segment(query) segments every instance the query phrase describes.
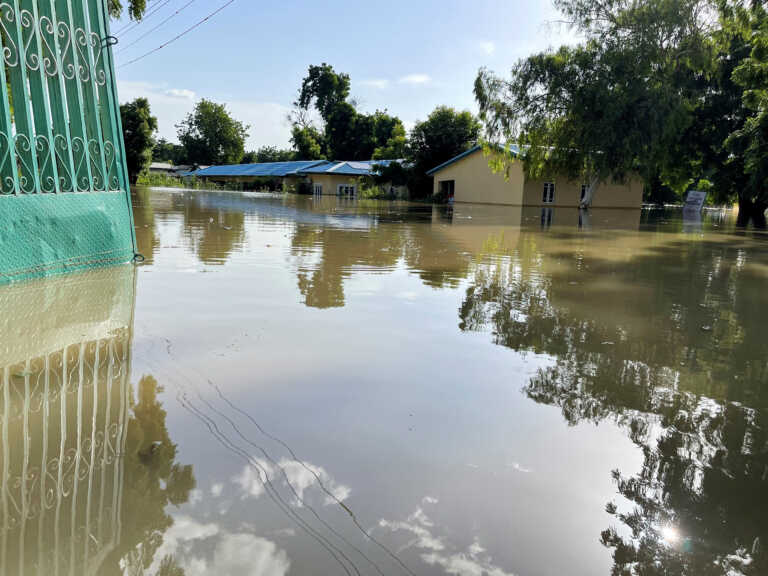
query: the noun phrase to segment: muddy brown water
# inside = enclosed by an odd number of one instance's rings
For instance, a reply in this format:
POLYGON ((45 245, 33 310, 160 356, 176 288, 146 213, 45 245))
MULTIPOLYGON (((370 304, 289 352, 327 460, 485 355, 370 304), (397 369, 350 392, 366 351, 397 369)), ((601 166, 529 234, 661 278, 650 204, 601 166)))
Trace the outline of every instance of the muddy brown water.
POLYGON ((768 574, 768 236, 736 229, 730 212, 706 212, 700 221, 673 211, 579 211, 460 205, 452 207, 273 195, 138 189, 134 199, 136 233, 145 263, 0 288, 0 440, 0 575, 36 575, 433 575, 768 574))

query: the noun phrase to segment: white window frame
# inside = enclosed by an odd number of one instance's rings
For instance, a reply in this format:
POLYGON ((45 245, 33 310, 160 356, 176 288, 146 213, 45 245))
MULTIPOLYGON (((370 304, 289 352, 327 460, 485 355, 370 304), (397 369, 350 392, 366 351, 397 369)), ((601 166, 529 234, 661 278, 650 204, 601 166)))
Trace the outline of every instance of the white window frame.
POLYGON ((542 199, 543 204, 553 204, 555 200, 555 182, 545 182, 544 184, 543 201, 542 199))
POLYGON ((321 184, 315 183, 313 187, 313 191, 315 195, 322 195, 323 193, 323 185, 321 184))

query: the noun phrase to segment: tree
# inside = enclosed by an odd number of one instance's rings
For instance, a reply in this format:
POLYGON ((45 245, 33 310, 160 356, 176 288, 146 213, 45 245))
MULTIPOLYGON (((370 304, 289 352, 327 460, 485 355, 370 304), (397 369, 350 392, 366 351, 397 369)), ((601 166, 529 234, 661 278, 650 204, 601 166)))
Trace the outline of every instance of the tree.
POLYGON ((128 170, 130 182, 135 184, 140 174, 147 169, 152 160, 152 150, 155 144, 154 134, 157 129, 157 119, 151 115, 149 101, 145 98, 139 98, 129 103, 121 105, 120 109, 128 170))
POLYGON ((426 172, 472 147, 478 141, 481 126, 477 119, 468 111, 459 112, 447 106, 440 106, 433 111, 425 121, 416 123, 411 133, 409 141, 410 157, 413 167, 413 177, 409 187, 411 194, 424 197, 432 194, 432 179, 426 176, 426 172))
MULTIPOLYGON (((129 0, 128 7, 128 13, 130 18, 136 21, 141 20, 146 10, 146 0, 129 0)), ((108 8, 110 16, 116 19, 121 17, 124 9, 121 0, 109 0, 108 8)))
POLYGON ((247 152, 243 157, 242 164, 255 163, 284 162, 295 160, 296 155, 294 150, 282 149, 272 146, 263 146, 256 151, 247 152))
POLYGON ((298 125, 294 125, 292 129, 291 141, 296 152, 296 157, 305 160, 317 160, 325 158, 324 149, 325 148, 323 136, 318 129, 311 127, 302 127, 298 125))
POLYGON ((318 66, 310 66, 301 86, 294 110, 290 117, 292 124, 292 142, 301 159, 312 159, 326 157, 343 160, 368 160, 375 157, 382 159, 384 154, 397 154, 401 157, 405 147, 405 129, 400 119, 378 109, 372 114, 363 114, 358 111, 355 102, 349 97, 351 82, 347 74, 336 72, 331 65, 325 64, 318 66), (313 109, 323 122, 321 127, 316 126, 309 117, 313 109))
POLYGON ((526 171, 535 176, 548 172, 562 173, 589 181, 588 203, 598 182, 611 177, 621 179, 629 172, 639 172, 648 179, 659 172, 675 176, 680 160, 674 153, 681 149, 681 136, 695 121, 692 113, 701 95, 697 81, 710 65, 709 26, 705 14, 709 0, 659 0, 594 2, 590 0, 556 0, 555 4, 564 14, 567 21, 586 38, 582 44, 533 55, 519 61, 513 68, 511 79, 504 81, 483 68, 477 76, 475 93, 490 144, 518 143, 526 148, 526 171))
POLYGON ((737 28, 737 33, 732 36, 741 46, 745 37, 749 42, 749 51, 734 70, 732 80, 741 92, 741 104, 745 113, 743 124, 735 129, 726 139, 726 147, 732 158, 738 158, 745 177, 745 184, 738 192, 741 224, 746 224, 745 220, 752 219, 756 225, 764 228, 766 224, 765 212, 768 207, 768 16, 762 2, 754 1, 749 10, 738 4, 729 10, 727 6, 721 10, 729 23, 737 28))
POLYGON ((157 140, 152 153, 153 160, 160 162, 166 162, 178 166, 186 163, 186 151, 184 147, 178 144, 172 143, 163 138, 157 140))
POLYGON ((250 127, 234 119, 227 110, 226 106, 203 98, 182 123, 176 126, 179 139, 187 152, 189 161, 194 164, 205 165, 235 164, 239 163, 244 153, 244 145, 250 127))

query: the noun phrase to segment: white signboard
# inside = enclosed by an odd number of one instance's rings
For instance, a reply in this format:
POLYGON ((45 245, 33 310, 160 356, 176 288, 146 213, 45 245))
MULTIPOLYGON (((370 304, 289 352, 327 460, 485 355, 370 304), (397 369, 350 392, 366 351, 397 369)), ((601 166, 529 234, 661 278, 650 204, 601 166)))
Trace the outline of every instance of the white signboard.
POLYGON ((690 191, 687 196, 685 203, 684 209, 687 211, 701 211, 704 205, 706 199, 707 193, 703 191, 690 191))

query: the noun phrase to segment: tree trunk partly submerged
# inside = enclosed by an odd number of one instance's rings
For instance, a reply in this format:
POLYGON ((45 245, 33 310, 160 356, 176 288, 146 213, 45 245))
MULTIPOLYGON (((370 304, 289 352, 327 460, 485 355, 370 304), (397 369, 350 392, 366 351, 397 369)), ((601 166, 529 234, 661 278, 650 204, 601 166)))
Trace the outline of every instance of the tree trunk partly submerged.
POLYGON ((739 201, 739 211, 737 221, 737 226, 742 227, 747 227, 751 221, 755 228, 766 229, 767 225, 766 215, 765 213, 768 208, 768 202, 764 201, 754 201, 750 199, 742 198, 739 201))

